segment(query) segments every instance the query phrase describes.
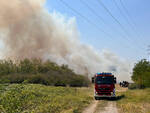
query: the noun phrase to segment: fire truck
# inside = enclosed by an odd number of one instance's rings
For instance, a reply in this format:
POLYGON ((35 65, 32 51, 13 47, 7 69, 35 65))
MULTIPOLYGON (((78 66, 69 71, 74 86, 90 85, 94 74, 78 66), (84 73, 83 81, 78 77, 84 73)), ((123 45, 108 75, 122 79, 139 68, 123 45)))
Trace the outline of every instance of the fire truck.
POLYGON ((115 76, 111 74, 113 73, 106 73, 102 72, 104 73, 98 73, 93 76, 95 77, 92 77, 92 81, 95 85, 94 92, 94 96, 96 100, 97 100, 103 97, 115 98, 116 97, 115 92, 116 77, 113 77, 115 76))

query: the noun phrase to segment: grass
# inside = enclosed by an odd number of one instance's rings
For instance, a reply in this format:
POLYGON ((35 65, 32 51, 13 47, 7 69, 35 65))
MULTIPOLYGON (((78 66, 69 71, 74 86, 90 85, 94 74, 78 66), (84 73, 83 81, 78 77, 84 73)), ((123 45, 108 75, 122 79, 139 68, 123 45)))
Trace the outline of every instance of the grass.
POLYGON ((128 90, 125 92, 120 92, 117 94, 121 95, 125 95, 125 97, 118 101, 117 100, 117 105, 119 109, 119 112, 122 113, 150 113, 150 88, 146 88, 148 89, 140 89, 132 90, 128 90))
POLYGON ((60 87, 56 87, 33 84, 15 84, 9 85, 0 85, 0 112, 7 113, 52 113, 80 113, 84 107, 86 107, 92 100, 92 95, 93 91, 92 88, 80 88, 60 87))

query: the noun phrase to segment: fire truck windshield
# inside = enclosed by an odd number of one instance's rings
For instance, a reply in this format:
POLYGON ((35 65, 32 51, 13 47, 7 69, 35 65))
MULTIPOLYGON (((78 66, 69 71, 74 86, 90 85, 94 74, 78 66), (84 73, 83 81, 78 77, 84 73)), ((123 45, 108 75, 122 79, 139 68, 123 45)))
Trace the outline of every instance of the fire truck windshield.
POLYGON ((113 84, 114 82, 113 77, 111 76, 97 76, 95 82, 97 84, 113 84))

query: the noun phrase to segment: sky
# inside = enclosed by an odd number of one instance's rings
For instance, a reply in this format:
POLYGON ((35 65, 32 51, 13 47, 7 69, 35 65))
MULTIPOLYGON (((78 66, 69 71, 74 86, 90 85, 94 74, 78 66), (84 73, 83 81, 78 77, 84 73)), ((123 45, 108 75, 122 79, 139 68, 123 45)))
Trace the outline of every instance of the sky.
POLYGON ((147 51, 150 40, 149 35, 150 37, 150 31, 149 33, 150 27, 150 1, 148 0, 122 0, 123 5, 121 4, 120 0, 102 0, 101 1, 114 17, 121 25, 118 24, 110 15, 98 1, 100 1, 100 0, 63 0, 65 2, 72 8, 82 15, 82 17, 78 14, 69 8, 64 5, 61 1, 61 0, 47 0, 45 4, 45 8, 50 12, 55 12, 60 13, 66 17, 66 18, 70 18, 74 17, 76 20, 77 27, 80 34, 80 41, 85 44, 90 45, 99 51, 105 49, 109 50, 113 52, 119 56, 126 59, 130 61, 136 62, 136 61, 144 58, 148 59, 148 51, 147 51), (89 7, 96 12, 96 14, 91 11, 85 4, 88 4, 89 7), (87 20, 91 21, 89 22, 85 21, 87 20), (102 17, 102 19, 100 18, 98 17, 102 17), (123 7, 124 4, 125 8, 123 7))

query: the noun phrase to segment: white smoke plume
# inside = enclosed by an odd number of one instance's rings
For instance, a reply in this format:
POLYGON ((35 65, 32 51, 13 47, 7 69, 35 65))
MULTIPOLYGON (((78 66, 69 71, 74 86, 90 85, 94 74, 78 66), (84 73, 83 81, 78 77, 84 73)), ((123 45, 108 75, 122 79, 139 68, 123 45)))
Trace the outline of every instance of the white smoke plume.
POLYGON ((114 72, 119 80, 130 80, 130 75, 129 75, 131 67, 129 63, 119 58, 119 57, 107 50, 104 50, 100 53, 90 46, 81 44, 79 38, 79 34, 76 27, 76 23, 75 18, 66 19, 65 17, 60 14, 56 13, 57 12, 49 13, 44 7, 44 0, 0 0, 0 38, 4 44, 4 49, 0 49, 5 57, 18 58, 16 59, 31 58, 35 58, 49 59, 59 64, 68 64, 70 68, 74 69, 75 72, 83 74, 88 74, 89 77, 94 75, 94 73, 99 72, 114 72))

